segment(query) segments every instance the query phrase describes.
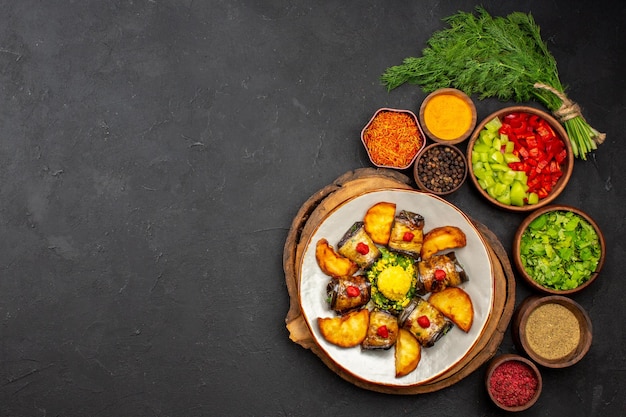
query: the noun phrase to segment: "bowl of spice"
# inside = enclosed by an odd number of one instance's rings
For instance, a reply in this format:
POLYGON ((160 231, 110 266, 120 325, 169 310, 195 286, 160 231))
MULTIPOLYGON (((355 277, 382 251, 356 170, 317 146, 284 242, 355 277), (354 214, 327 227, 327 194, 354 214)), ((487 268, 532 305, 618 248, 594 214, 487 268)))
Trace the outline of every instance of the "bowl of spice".
POLYGON ((426 134, 434 141, 440 143, 457 144, 467 139, 472 132, 476 124, 477 116, 476 109, 474 104, 470 97, 460 90, 452 88, 441 88, 431 93, 425 98, 420 107, 419 118, 421 124, 426 134))
POLYGON ((415 182, 420 189, 438 195, 444 195, 449 194, 457 190, 465 181, 467 174, 467 162, 465 156, 456 146, 444 144, 435 143, 427 146, 418 156, 415 162, 413 172, 415 182))
POLYGON ((479 123, 469 140, 467 147, 467 157, 469 165, 469 177, 479 192, 491 203, 506 210, 522 212, 535 210, 550 203, 559 196, 566 186, 573 172, 574 160, 571 142, 563 126, 546 112, 527 106, 510 106, 492 113, 479 123))
POLYGON ((535 404, 541 393, 542 387, 542 377, 540 372, 536 365, 531 361, 519 355, 513 354, 503 354, 492 359, 488 364, 485 376, 485 382, 488 394, 492 401, 500 408, 506 411, 514 412, 526 410, 535 404))
POLYGON ((376 111, 361 133, 361 140, 368 154, 370 161, 377 167, 403 170, 408 168, 412 165, 420 151, 425 147, 425 137, 415 114, 411 111, 388 108, 382 108, 376 111))
POLYGON ((519 226, 514 236, 512 252, 514 264, 524 281, 532 288, 545 294, 570 295, 586 288, 596 280, 604 264, 606 251, 604 236, 598 225, 588 214, 577 208, 566 205, 547 205, 535 211, 526 217, 519 226))
POLYGON ((550 368, 563 368, 573 365, 581 360, 589 351, 592 341, 592 323, 586 311, 577 303, 568 297, 557 295, 540 296, 535 295, 527 298, 521 303, 514 314, 512 322, 512 334, 514 342, 518 349, 525 352, 535 363, 550 368))

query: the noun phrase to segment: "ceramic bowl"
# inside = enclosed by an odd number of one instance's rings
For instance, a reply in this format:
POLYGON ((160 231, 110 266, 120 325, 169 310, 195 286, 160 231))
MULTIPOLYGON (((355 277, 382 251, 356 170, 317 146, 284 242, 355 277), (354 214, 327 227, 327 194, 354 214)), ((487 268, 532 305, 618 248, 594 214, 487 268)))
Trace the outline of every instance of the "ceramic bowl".
MULTIPOLYGON (((483 197, 492 204, 506 210, 519 212, 532 211, 551 203, 559 196, 566 186, 572 174, 574 163, 574 157, 570 140, 563 126, 549 114, 536 108, 525 106, 511 106, 493 112, 478 124, 468 143, 467 150, 467 157, 469 165, 469 178, 483 197), (491 184, 485 179, 478 179, 481 175, 478 161, 482 164, 488 162, 491 167, 496 167, 491 159, 484 161, 479 157, 479 152, 474 153, 474 149, 485 126, 497 116, 501 121, 508 115, 515 112, 522 112, 537 116, 546 121, 557 136, 561 138, 566 152, 565 158, 559 166, 562 174, 546 196, 540 199, 534 204, 528 204, 524 202, 519 206, 506 199, 506 193, 489 193, 490 188, 484 189, 491 184), (495 197, 500 194, 500 198, 495 197)), ((497 165, 497 167, 507 166, 506 162, 497 165)), ((496 177, 495 182, 503 182, 496 177)), ((486 172, 497 172, 494 169, 486 172)), ((534 162, 536 159, 531 158, 534 162)))
POLYGON ((527 298, 521 303, 514 313, 511 325, 513 339, 516 346, 519 350, 524 352, 536 363, 547 368, 563 368, 573 365, 581 360, 589 351, 592 341, 592 324, 588 314, 580 305, 568 297, 557 295, 540 296, 535 295, 527 298))
POLYGON ((413 173, 414 179, 419 189, 438 195, 447 195, 459 189, 463 184, 467 176, 467 161, 464 154, 456 146, 445 144, 434 143, 427 146, 418 156, 414 164, 413 173))
POLYGON ((426 144, 426 138, 415 114, 408 110, 404 110, 389 108, 382 108, 377 110, 361 132, 361 140, 367 152, 369 158, 372 164, 380 168, 389 168, 401 170, 411 167, 418 155, 424 148, 426 144), (386 113, 393 115, 393 122, 401 124, 405 131, 410 130, 412 134, 398 133, 398 130, 391 129, 387 126, 380 126, 381 118, 387 116, 386 113), (398 146, 402 146, 408 149, 409 153, 400 153, 394 148, 398 146), (370 135, 371 130, 377 127, 381 135, 370 135), (376 145, 381 145, 384 154, 375 152, 376 145), (391 143, 383 143, 379 142, 380 139, 389 140, 391 143), (389 158, 388 155, 392 155, 397 158, 389 158), (396 163, 395 159, 401 160, 396 163))
POLYGON ((452 88, 441 88, 429 94, 424 100, 421 105, 419 113, 419 119, 422 127, 427 136, 436 142, 454 145, 466 140, 471 134, 476 124, 477 116, 475 105, 469 96, 460 90, 452 88))
MULTIPOLYGON (((591 285, 597 278, 604 264, 606 251, 604 236, 597 223, 587 214, 581 210, 571 206, 554 204, 540 208, 529 215, 521 222, 514 236, 512 251, 513 260, 517 270, 527 285, 533 289, 545 294, 564 295, 569 295, 579 292, 591 285), (526 270, 521 253, 522 241, 522 237, 532 223, 542 215, 553 212, 560 212, 571 213, 579 217, 593 227, 598 238, 598 243, 600 252, 598 256, 599 258, 596 268, 583 283, 572 289, 561 289, 551 288, 542 284, 533 278, 532 274, 526 270)), ((559 238, 560 241, 565 241, 565 238, 559 238)), ((577 245, 574 245, 578 251, 577 245)))
POLYGON ((541 394, 543 382, 541 373, 535 364, 531 361, 519 355, 513 354, 503 354, 494 358, 488 363, 485 378, 485 383, 488 394, 492 401, 496 405, 501 409, 510 412, 517 412, 526 410, 536 403, 541 394), (534 387, 528 388, 528 381, 534 387))

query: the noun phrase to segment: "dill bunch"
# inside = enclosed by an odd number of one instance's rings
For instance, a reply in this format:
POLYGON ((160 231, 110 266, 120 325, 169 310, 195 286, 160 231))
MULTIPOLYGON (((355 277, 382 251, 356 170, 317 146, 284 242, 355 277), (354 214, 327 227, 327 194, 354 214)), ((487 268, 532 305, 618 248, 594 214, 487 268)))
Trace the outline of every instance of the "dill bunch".
POLYGON ((475 94, 481 99, 492 97, 505 101, 511 100, 518 102, 535 100, 547 107, 564 126, 570 139, 575 156, 582 159, 604 141, 605 135, 590 126, 582 116, 579 106, 566 97, 558 72, 556 61, 541 37, 540 29, 530 14, 514 12, 505 17, 493 17, 483 8, 478 6, 475 13, 461 12, 443 19, 450 27, 433 33, 420 57, 406 57, 400 65, 387 68, 380 79, 389 91, 405 83, 419 85, 428 93, 440 88, 453 87, 463 91, 469 95, 475 94))

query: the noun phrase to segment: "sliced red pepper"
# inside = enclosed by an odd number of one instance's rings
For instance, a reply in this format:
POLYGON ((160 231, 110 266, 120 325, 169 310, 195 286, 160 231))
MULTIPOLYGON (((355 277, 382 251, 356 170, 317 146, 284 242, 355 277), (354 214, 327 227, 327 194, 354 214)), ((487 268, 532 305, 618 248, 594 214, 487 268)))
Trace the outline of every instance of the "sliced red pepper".
POLYGON ((537 190, 537 192, 539 199, 541 199, 547 197, 549 193, 545 188, 540 188, 542 189, 537 190))
POLYGON ((536 169, 538 173, 539 173, 543 172, 544 168, 545 168, 549 165, 549 161, 545 159, 541 158, 540 159, 537 164, 536 169))
POLYGON ((528 168, 528 164, 525 162, 512 162, 507 165, 510 167, 510 168, 516 171, 526 171, 528 168))
POLYGON ((524 159, 529 157, 529 154, 528 149, 527 149, 524 147, 520 147, 519 150, 519 155, 524 159))
POLYGON ((556 183, 563 174, 561 164, 567 159, 567 152, 563 139, 557 136, 552 128, 546 120, 537 115, 523 112, 515 112, 507 114, 503 119, 500 132, 507 135, 514 144, 514 154, 520 158, 520 162, 509 163, 509 167, 517 171, 524 171, 527 176, 528 191, 537 193, 540 199, 547 197, 556 183))
POLYGON ((542 120, 538 115, 534 114, 532 114, 528 119, 528 123, 531 127, 535 128, 535 127, 539 126, 542 120))
POLYGON ((526 139, 526 143, 529 148, 537 148, 539 145, 537 138, 533 135, 529 135, 524 139, 526 139))
POLYGON ((536 147, 533 147, 528 149, 529 157, 537 160, 541 159, 541 154, 540 150, 536 147))
POLYGON ((567 151, 564 149, 563 149, 556 154, 555 157, 556 162, 560 164, 564 162, 567 156, 567 151))

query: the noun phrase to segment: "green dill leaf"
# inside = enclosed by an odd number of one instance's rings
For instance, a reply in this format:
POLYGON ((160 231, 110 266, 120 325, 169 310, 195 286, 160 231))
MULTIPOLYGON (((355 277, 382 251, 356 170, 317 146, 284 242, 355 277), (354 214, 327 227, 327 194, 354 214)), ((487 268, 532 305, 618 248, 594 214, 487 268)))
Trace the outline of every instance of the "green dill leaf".
MULTIPOLYGON (((477 95, 480 99, 495 97, 503 101, 512 100, 518 102, 537 100, 554 113, 564 105, 564 88, 559 78, 556 60, 550 52, 532 15, 520 12, 514 12, 505 17, 493 17, 483 7, 477 6, 475 13, 459 12, 442 20, 449 26, 433 33, 419 57, 406 57, 401 64, 387 68, 381 76, 381 82, 390 91, 405 83, 421 86, 424 92, 429 93, 440 88, 451 87, 464 91, 467 95, 477 95), (538 83, 553 88, 555 92, 536 87, 538 83)), ((597 149, 597 144, 604 141, 605 135, 592 128, 581 115, 562 121, 572 144, 574 156, 585 159, 588 152, 597 149)))

